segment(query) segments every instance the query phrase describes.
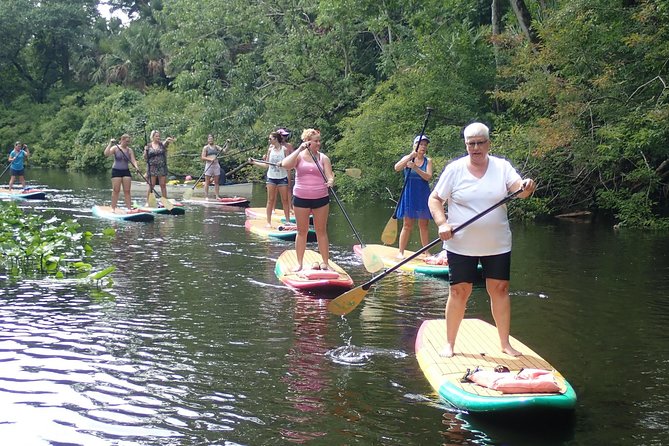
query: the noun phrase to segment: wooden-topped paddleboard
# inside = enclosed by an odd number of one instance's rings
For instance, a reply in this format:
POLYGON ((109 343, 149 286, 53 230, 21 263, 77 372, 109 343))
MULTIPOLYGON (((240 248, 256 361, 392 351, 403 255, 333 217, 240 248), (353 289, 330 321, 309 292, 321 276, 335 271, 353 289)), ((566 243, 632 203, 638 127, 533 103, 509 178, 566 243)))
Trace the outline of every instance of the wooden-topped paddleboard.
POLYGON ((246 207, 250 205, 250 202, 247 198, 238 196, 232 197, 208 198, 200 197, 192 197, 189 199, 183 201, 188 203, 208 205, 218 205, 240 207, 246 207))
MULTIPOLYGON (((297 227, 291 223, 281 223, 279 224, 273 223, 271 227, 267 227, 267 224, 265 220, 253 219, 247 219, 245 223, 245 228, 252 233, 265 237, 291 241, 294 241, 297 235, 297 227)), ((307 237, 307 241, 316 241, 316 232, 310 228, 307 237)))
POLYGON ((570 410, 575 407, 576 397, 574 389, 552 365, 538 354, 515 338, 511 338, 511 345, 523 354, 518 357, 513 357, 502 352, 496 327, 480 319, 464 319, 460 326, 455 347, 455 356, 448 358, 438 355, 446 343, 446 323, 443 319, 423 321, 417 335, 415 345, 417 360, 428 381, 441 397, 455 407, 473 413, 496 413, 522 411, 570 410), (468 370, 473 371, 478 367, 485 370, 493 370, 498 365, 505 366, 512 372, 518 372, 522 369, 540 369, 553 371, 560 389, 559 393, 538 393, 506 394, 467 381, 461 382, 468 370))
POLYGON ((42 200, 46 199, 46 194, 43 190, 35 189, 27 189, 15 188, 11 190, 7 188, 0 188, 0 199, 5 198, 5 199, 22 200, 42 200))
POLYGON ((325 290, 350 289, 353 285, 353 280, 343 269, 330 259, 328 270, 313 270, 311 266, 322 261, 322 257, 317 253, 311 250, 306 250, 303 259, 303 269, 297 272, 292 272, 298 265, 296 250, 287 250, 282 253, 276 262, 275 273, 278 279, 283 283, 293 288, 301 290, 325 290))
POLYGON ((157 214, 176 215, 185 215, 185 209, 182 203, 178 202, 173 199, 168 199, 172 206, 171 210, 161 204, 160 200, 156 200, 160 206, 155 207, 145 206, 140 206, 136 207, 141 211, 157 214))
POLYGON ((154 222, 154 216, 152 213, 141 211, 137 209, 129 210, 121 209, 117 208, 115 213, 110 206, 96 206, 98 205, 92 207, 92 212, 94 216, 111 220, 135 222, 154 222))
MULTIPOLYGON (((420 257, 407 262, 398 268, 398 270, 410 273, 419 273, 434 276, 448 277, 449 273, 449 269, 448 265, 438 264, 430 264, 425 260, 431 258, 426 256, 426 258, 420 257)), ((366 244, 365 247, 369 253, 371 253, 381 259, 386 268, 391 268, 399 263, 404 259, 398 257, 399 249, 395 247, 375 244, 366 244)), ((361 245, 354 245, 354 252, 360 257, 362 257, 361 245)), ((415 253, 414 251, 404 250, 404 258, 409 257, 415 253)))
MULTIPOLYGON (((253 219, 262 219, 266 220, 266 207, 249 207, 245 209, 246 218, 253 219)), ((277 222, 282 223, 286 222, 285 218, 285 214, 283 209, 277 209, 275 208, 270 219, 277 222)), ((295 223, 295 219, 294 214, 290 213, 290 222, 295 223)))

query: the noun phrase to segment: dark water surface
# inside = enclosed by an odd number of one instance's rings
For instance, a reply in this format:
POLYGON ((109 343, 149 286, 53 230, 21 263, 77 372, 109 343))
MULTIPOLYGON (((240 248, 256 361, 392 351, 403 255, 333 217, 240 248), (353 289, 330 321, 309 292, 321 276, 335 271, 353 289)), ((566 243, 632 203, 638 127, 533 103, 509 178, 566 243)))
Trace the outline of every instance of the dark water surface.
MULTIPOLYGON (((84 228, 98 234, 111 224, 118 230, 114 239, 95 238, 95 261, 98 266, 116 265, 115 286, 109 293, 92 293, 69 284, 45 280, 10 280, 3 276, 0 282, 0 438, 3 445, 271 445, 288 444, 337 445, 669 445, 669 235, 636 231, 614 232, 608 227, 566 222, 515 225, 512 271, 513 333, 557 367, 575 387, 579 400, 573 419, 518 422, 481 419, 453 411, 433 393, 416 362, 413 345, 417 329, 424 319, 442 317, 448 288, 445 280, 393 273, 373 287, 360 307, 344 319, 327 314, 326 301, 302 296, 282 286, 273 273, 274 259, 293 244, 261 239, 244 231, 244 211, 191 205, 183 217, 160 216, 151 224, 115 224, 90 217, 91 205, 109 201, 108 178, 31 170, 28 179, 51 188, 48 201, 22 205, 29 213, 55 208, 59 215, 76 217, 84 228)), ((339 209, 332 203, 330 235, 334 260, 349 271, 358 286, 370 278, 349 248, 356 242, 339 209)), ((381 230, 392 213, 391 204, 347 204, 351 218, 366 242, 378 244, 381 230)), ((485 290, 478 288, 471 299, 466 316, 492 321, 485 290)), ((264 189, 257 186, 253 205, 264 205, 264 189)))

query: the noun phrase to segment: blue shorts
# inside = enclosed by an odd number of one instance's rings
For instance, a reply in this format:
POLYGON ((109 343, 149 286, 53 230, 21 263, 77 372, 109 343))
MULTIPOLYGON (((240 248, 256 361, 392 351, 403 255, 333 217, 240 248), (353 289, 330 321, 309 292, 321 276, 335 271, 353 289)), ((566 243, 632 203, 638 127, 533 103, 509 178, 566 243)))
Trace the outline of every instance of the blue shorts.
POLYGON ((496 255, 486 256, 469 256, 453 253, 447 250, 447 255, 449 267, 449 281, 452 285, 465 282, 468 283, 475 283, 480 277, 478 270, 478 263, 480 262, 482 266, 484 278, 488 278, 508 281, 510 278, 510 272, 511 252, 496 255))
POLYGON ((316 209, 324 206, 329 204, 330 200, 329 195, 324 197, 315 199, 305 199, 293 196, 293 206, 295 207, 312 209, 316 209))
POLYGON ((13 176, 24 176, 24 169, 17 170, 10 168, 10 175, 13 176))
POLYGON ((289 178, 285 177, 279 179, 267 178, 266 184, 272 184, 278 186, 287 186, 288 184, 288 179, 289 178))

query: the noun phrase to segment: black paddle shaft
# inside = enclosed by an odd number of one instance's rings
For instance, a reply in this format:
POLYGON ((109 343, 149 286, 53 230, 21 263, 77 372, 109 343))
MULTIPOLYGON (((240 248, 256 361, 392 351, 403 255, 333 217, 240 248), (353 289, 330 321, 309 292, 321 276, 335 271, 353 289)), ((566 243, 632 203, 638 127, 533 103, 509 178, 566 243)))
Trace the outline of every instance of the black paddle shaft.
MULTIPOLYGON (((422 141, 430 115, 433 109, 430 107, 426 107, 427 113, 419 136, 418 145, 422 141)), ((405 177, 405 180, 399 196, 397 204, 392 216, 393 219, 397 219, 397 212, 405 190, 407 182, 405 177)), ((412 162, 413 160, 416 158, 412 158, 412 162)))
MULTIPOLYGON (((417 251, 413 254, 382 273, 374 277, 366 283, 362 285, 362 289, 367 290, 375 283, 380 280, 388 274, 398 269, 403 265, 417 257, 424 252, 438 244, 441 240, 441 238, 437 238, 417 251)), ((524 189, 522 187, 510 194, 495 204, 478 214, 468 220, 452 230, 451 233, 454 234, 470 224, 486 215, 498 207, 506 203, 521 193, 524 189)))
MULTIPOLYGON (((356 230, 345 209, 343 205, 332 187, 328 186, 329 191, 330 191, 337 202, 342 212, 350 226, 356 238, 363 249, 365 245, 362 240, 360 236, 356 230)), ((317 160, 315 156, 307 146, 307 150, 308 150, 314 162, 326 183, 327 183, 327 179, 317 160)))

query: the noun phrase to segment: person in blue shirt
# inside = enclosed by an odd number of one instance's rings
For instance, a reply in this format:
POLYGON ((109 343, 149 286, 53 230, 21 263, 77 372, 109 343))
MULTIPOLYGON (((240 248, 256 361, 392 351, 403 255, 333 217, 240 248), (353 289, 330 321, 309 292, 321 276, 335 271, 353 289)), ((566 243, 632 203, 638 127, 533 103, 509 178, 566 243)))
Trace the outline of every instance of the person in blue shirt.
POLYGON ((14 146, 13 150, 9 154, 8 160, 10 163, 10 173, 11 177, 9 183, 9 188, 11 191, 15 180, 17 176, 24 190, 25 189, 24 162, 30 155, 27 145, 20 143, 22 142, 17 141, 14 146))

